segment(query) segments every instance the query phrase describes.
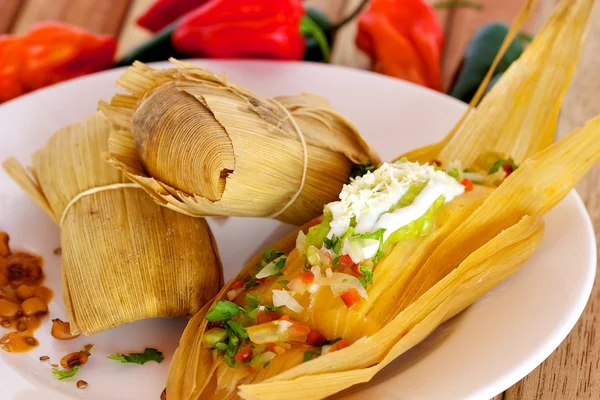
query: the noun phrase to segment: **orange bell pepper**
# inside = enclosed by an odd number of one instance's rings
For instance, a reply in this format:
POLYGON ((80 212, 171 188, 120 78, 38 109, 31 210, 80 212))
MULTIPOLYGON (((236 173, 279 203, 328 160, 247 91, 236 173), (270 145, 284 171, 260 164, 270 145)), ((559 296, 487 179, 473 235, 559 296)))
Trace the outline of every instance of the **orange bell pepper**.
POLYGON ((4 102, 31 91, 65 80, 106 69, 111 67, 116 50, 116 41, 114 37, 106 35, 98 36, 79 28, 56 22, 48 22, 36 26, 24 35, 0 35, 0 102, 4 102))
POLYGON ((356 43, 358 47, 369 55, 376 71, 438 90, 442 90, 441 65, 441 57, 444 41, 443 31, 434 9, 424 0, 372 0, 365 12, 360 15, 358 22, 358 32, 356 38, 356 43))

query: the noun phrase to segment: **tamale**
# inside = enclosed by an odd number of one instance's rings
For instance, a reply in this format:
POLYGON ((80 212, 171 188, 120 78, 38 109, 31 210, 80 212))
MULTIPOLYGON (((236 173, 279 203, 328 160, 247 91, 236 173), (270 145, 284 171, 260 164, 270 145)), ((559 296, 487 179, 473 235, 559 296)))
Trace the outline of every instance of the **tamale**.
POLYGON ((29 174, 14 158, 4 161, 4 167, 9 174, 61 228, 63 300, 67 310, 72 333, 90 335, 133 321, 146 318, 193 316, 222 286, 222 269, 216 245, 209 227, 204 219, 186 216, 156 205, 143 190, 103 160, 101 155, 107 148, 111 124, 97 113, 78 124, 71 125, 56 132, 45 146, 33 155, 33 164, 29 174))
MULTIPOLYGON (((494 186, 479 185, 435 209, 434 204, 423 215, 434 209, 433 220, 419 218, 401 228, 406 239, 381 247, 373 252, 379 259, 375 265, 356 261, 351 257, 353 273, 343 276, 348 281, 357 276, 364 280, 366 297, 358 290, 359 296, 334 295, 345 283, 340 279, 326 291, 322 283, 337 273, 330 271, 323 277, 314 263, 331 268, 350 268, 343 259, 346 240, 354 235, 330 236, 340 220, 325 214, 321 220, 312 221, 254 259, 240 272, 239 277, 259 278, 264 268, 277 272, 258 285, 248 286, 245 292, 238 292, 239 278, 227 284, 215 300, 192 319, 185 331, 171 366, 167 386, 168 400, 226 398, 263 399, 321 399, 361 382, 367 382, 388 363, 421 341, 443 322, 461 311, 524 264, 540 243, 543 232, 543 216, 562 199, 600 158, 600 116, 550 147, 553 119, 533 118, 526 131, 519 128, 524 114, 534 116, 540 108, 552 110, 560 104, 560 91, 553 96, 531 98, 516 110, 506 109, 506 118, 498 118, 494 104, 479 108, 469 117, 479 120, 466 133, 459 131, 441 143, 413 153, 429 155, 424 161, 438 160, 438 155, 451 148, 454 137, 464 139, 465 147, 441 162, 469 167, 476 163, 478 155, 490 150, 511 156, 514 150, 521 166, 506 168, 502 182, 494 186), (315 252, 304 246, 310 235, 324 226, 330 234, 322 239, 323 246, 315 252), (221 320, 226 332, 219 343, 211 341, 215 320, 221 320), (508 138, 522 144, 518 148, 496 136, 502 129, 508 138), (293 300, 278 301, 282 287, 292 289, 288 294, 293 300), (259 303, 256 316, 251 310, 259 303)), ((585 31, 593 0, 562 0, 542 32, 563 32, 538 36, 538 44, 525 51, 536 53, 544 46, 564 49, 562 41, 579 45, 585 31)), ((560 69, 557 87, 566 88, 574 63, 569 57, 578 57, 579 49, 556 57, 570 66, 560 69)), ((509 79, 503 84, 507 93, 525 93, 529 80, 509 79)), ((536 72, 545 66, 522 62, 512 76, 520 76, 519 69, 536 72)), ((362 223, 356 213, 362 203, 356 203, 353 229, 362 223)), ((363 240, 371 239, 377 232, 368 229, 363 240)), ((410 202, 403 206, 403 194, 397 207, 413 207, 410 202)), ((386 212, 394 214, 396 205, 386 212)), ((401 158, 398 165, 410 162, 401 158)), ((365 242, 363 250, 373 246, 365 242)), ((424 192, 417 192, 413 202, 424 192)), ((412 183, 405 193, 413 191, 412 183)))
POLYGON ((325 99, 313 94, 275 98, 262 97, 198 66, 173 60, 174 69, 156 70, 137 62, 116 83, 129 94, 116 94, 110 103, 100 102, 100 109, 109 120, 119 127, 110 134, 108 159, 133 181, 138 183, 160 204, 185 214, 197 216, 215 215, 232 216, 270 217, 298 225, 319 215, 324 204, 334 199, 356 165, 379 164, 379 158, 363 139, 350 121, 334 111, 325 99))

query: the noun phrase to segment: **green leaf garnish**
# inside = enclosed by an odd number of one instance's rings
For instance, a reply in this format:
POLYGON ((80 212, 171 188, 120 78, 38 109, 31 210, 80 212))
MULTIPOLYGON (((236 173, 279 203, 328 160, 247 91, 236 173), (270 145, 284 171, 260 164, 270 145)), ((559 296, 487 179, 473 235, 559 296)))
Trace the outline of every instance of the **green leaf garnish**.
POLYGON ((500 159, 494 163, 492 167, 489 171, 489 174, 493 174, 499 171, 499 169, 503 167, 506 164, 510 164, 514 172, 518 167, 516 163, 511 159, 500 159))
POLYGON ((62 370, 57 368, 53 368, 52 371, 53 375, 59 379, 60 380, 71 378, 75 376, 80 366, 74 366, 72 369, 68 370, 62 370))
POLYGON ((280 285, 280 286, 284 286, 284 287, 288 285, 289 284, 289 280, 281 280, 276 283, 280 285))
POLYGON ((359 271, 364 277, 365 281, 372 285, 373 283, 373 271, 372 267, 368 266, 359 266, 359 271))
POLYGON ((303 362, 306 362, 311 360, 316 357, 320 356, 322 351, 322 348, 316 348, 318 349, 309 350, 305 351, 304 354, 303 362))
POLYGON ((252 294, 247 294, 246 297, 246 301, 244 309, 244 312, 248 318, 255 319, 256 319, 256 314, 261 302, 262 302, 262 298, 259 296, 252 294))
POLYGON ((142 365, 150 361, 155 361, 160 364, 164 359, 163 353, 153 348, 146 348, 143 353, 132 353, 127 355, 118 353, 114 353, 106 358, 119 361, 122 363, 130 363, 142 365))
POLYGON ((217 302, 213 308, 205 315, 205 319, 212 322, 222 321, 228 319, 232 318, 239 313, 242 309, 239 305, 227 300, 222 300, 217 302))
POLYGON ((350 173, 350 180, 364 175, 368 172, 372 172, 377 169, 376 168, 373 164, 374 163, 370 162, 366 164, 358 164, 353 166, 350 173))
POLYGON ((248 334, 245 328, 233 321, 227 321, 225 323, 238 338, 243 339, 248 339, 248 334))

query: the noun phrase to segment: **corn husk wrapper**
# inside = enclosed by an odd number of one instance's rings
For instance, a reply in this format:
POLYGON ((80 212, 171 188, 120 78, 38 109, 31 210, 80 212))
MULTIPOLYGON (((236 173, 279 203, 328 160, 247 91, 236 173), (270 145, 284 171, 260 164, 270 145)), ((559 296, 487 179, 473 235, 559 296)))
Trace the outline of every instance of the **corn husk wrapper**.
POLYGON ((554 142, 559 109, 578 63, 594 1, 588 0, 561 1, 549 19, 519 59, 512 64, 481 102, 475 111, 471 112, 482 96, 497 63, 518 33, 521 26, 536 2, 529 0, 513 24, 492 67, 465 114, 451 132, 440 142, 414 150, 402 156, 414 161, 427 162, 436 159, 446 165, 455 160, 461 160, 463 168, 470 167, 478 155, 489 150, 511 156, 518 164, 554 142))
MULTIPOLYGON (((207 325, 202 313, 193 318, 185 332, 171 367, 167 387, 168 399, 220 399, 240 397, 246 399, 320 399, 359 383, 368 381, 387 364, 422 340, 444 321, 460 312, 524 264, 541 240, 543 229, 542 216, 560 201, 600 158, 600 118, 596 118, 532 158, 534 153, 548 145, 546 121, 539 119, 528 127, 546 138, 527 148, 521 159, 526 161, 496 189, 478 188, 457 198, 443 207, 437 216, 434 230, 414 243, 400 243, 385 250, 387 256, 379 262, 374 272, 374 284, 368 288, 369 299, 347 309, 340 300, 335 304, 330 297, 318 290, 311 305, 299 300, 306 308, 301 314, 290 313, 292 319, 306 322, 329 337, 344 336, 355 342, 349 347, 303 363, 301 351, 292 351, 275 357, 267 367, 252 375, 224 365, 223 361, 201 345, 201 339, 207 325)), ((579 42, 585 30, 580 24, 592 1, 562 1, 545 28, 576 26, 577 30, 571 32, 579 42)), ((304 264, 294 249, 296 231, 273 247, 290 253, 282 279, 299 274, 304 264)), ((491 145, 467 142, 465 150, 455 157, 466 166, 474 153, 498 149, 494 135, 482 135, 491 145)), ((528 131, 513 132, 521 126, 504 120, 497 122, 510 137, 531 136, 524 142, 540 137, 528 131)), ((490 125, 496 116, 481 106, 473 115, 490 125)), ((430 154, 438 155, 453 136, 449 140, 429 147, 430 154)), ((556 98, 533 101, 529 114, 556 98)), ((266 283, 251 293, 264 294, 277 286, 266 283)), ((253 272, 260 255, 241 271, 242 276, 253 272)), ((524 84, 518 80, 509 80, 510 93, 524 84)), ((547 46, 561 46, 555 36, 540 36, 551 42, 547 46)), ((222 298, 228 290, 227 286, 217 298, 222 298)), ((567 34, 558 40, 573 40, 567 34)), ((537 48, 532 45, 522 57, 537 48)))
MULTIPOLYGON (((71 205, 64 218, 61 229, 63 296, 72 332, 90 335, 133 321, 153 317, 177 317, 194 315, 222 286, 222 270, 216 246, 209 227, 204 219, 189 217, 156 205, 140 187, 124 187, 116 189, 101 191, 82 197, 71 205)), ((106 149, 111 124, 97 113, 80 124, 73 124, 55 133, 45 147, 33 154, 33 166, 28 173, 14 158, 3 163, 6 171, 36 202, 57 224, 70 201, 84 191, 109 185, 130 182, 122 173, 113 168, 100 157, 106 149)))
POLYGON ((261 97, 193 64, 175 61, 173 69, 155 70, 136 62, 117 82, 129 95, 115 95, 110 103, 101 103, 100 108, 107 117, 121 128, 111 133, 108 159, 132 180, 140 184, 159 204, 189 215, 200 216, 206 215, 271 217, 299 225, 319 215, 324 204, 334 200, 349 177, 351 169, 355 164, 379 163, 379 158, 363 139, 350 121, 333 111, 325 99, 313 94, 275 98, 261 97))

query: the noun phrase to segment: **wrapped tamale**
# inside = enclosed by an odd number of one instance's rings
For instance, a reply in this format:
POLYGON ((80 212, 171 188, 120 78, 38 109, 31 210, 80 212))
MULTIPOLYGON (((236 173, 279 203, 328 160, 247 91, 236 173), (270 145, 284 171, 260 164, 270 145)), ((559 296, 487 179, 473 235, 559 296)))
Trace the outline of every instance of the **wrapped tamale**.
POLYGON ((379 163, 379 158, 363 139, 350 121, 334 111, 325 99, 313 94, 273 98, 262 97, 230 82, 226 79, 192 64, 174 61, 174 69, 156 70, 137 62, 116 83, 129 94, 116 94, 110 103, 100 103, 100 109, 109 120, 119 127, 110 135, 108 159, 133 181, 138 183, 160 204, 183 213, 196 216, 214 215, 231 216, 270 217, 298 225, 319 215, 324 204, 335 199, 343 184, 347 182, 353 170, 360 170, 360 166, 379 163))
MULTIPOLYGON (((218 296, 189 322, 171 366, 166 390, 168 400, 193 399, 321 399, 359 383, 366 382, 391 361, 427 337, 440 324, 454 316, 525 264, 543 238, 543 216, 556 205, 600 158, 600 116, 548 147, 549 120, 538 118, 528 126, 533 132, 519 130, 520 125, 509 118, 498 120, 493 106, 476 109, 471 117, 481 122, 482 132, 474 127, 469 135, 477 135, 478 141, 465 140, 465 147, 448 159, 439 155, 451 152, 451 140, 411 153, 429 156, 425 165, 403 158, 358 178, 342 189, 338 200, 325 206, 323 216, 310 222, 255 257, 218 296), (535 143, 511 158, 509 151, 516 147, 508 143, 497 149, 497 123, 515 143, 535 143)), ((543 45, 561 48, 561 40, 580 44, 594 0, 562 0, 540 35, 527 51, 538 52, 543 45), (559 36, 545 34, 557 29, 563 31, 559 36)), ((506 107, 504 111, 519 121, 524 113, 534 115, 539 107, 559 108, 560 98, 548 97, 506 107)), ((503 87, 511 93, 525 92, 530 82, 514 79, 503 87)), ((522 63, 520 68, 544 70, 554 65, 522 63)), ((461 131, 454 137, 467 139, 461 131)), ((565 53, 577 57, 580 51, 565 53)), ((577 62, 571 58, 565 64, 577 62)))
POLYGON ((68 315, 72 333, 90 335, 130 322, 151 317, 171 317, 192 316, 217 293, 222 285, 222 269, 216 245, 209 227, 204 219, 190 217, 156 205, 143 190, 103 160, 101 155, 107 148, 110 123, 97 113, 78 124, 71 125, 55 133, 44 147, 33 154, 33 166, 27 171, 14 159, 5 160, 4 167, 9 174, 61 228, 63 299, 68 315))

